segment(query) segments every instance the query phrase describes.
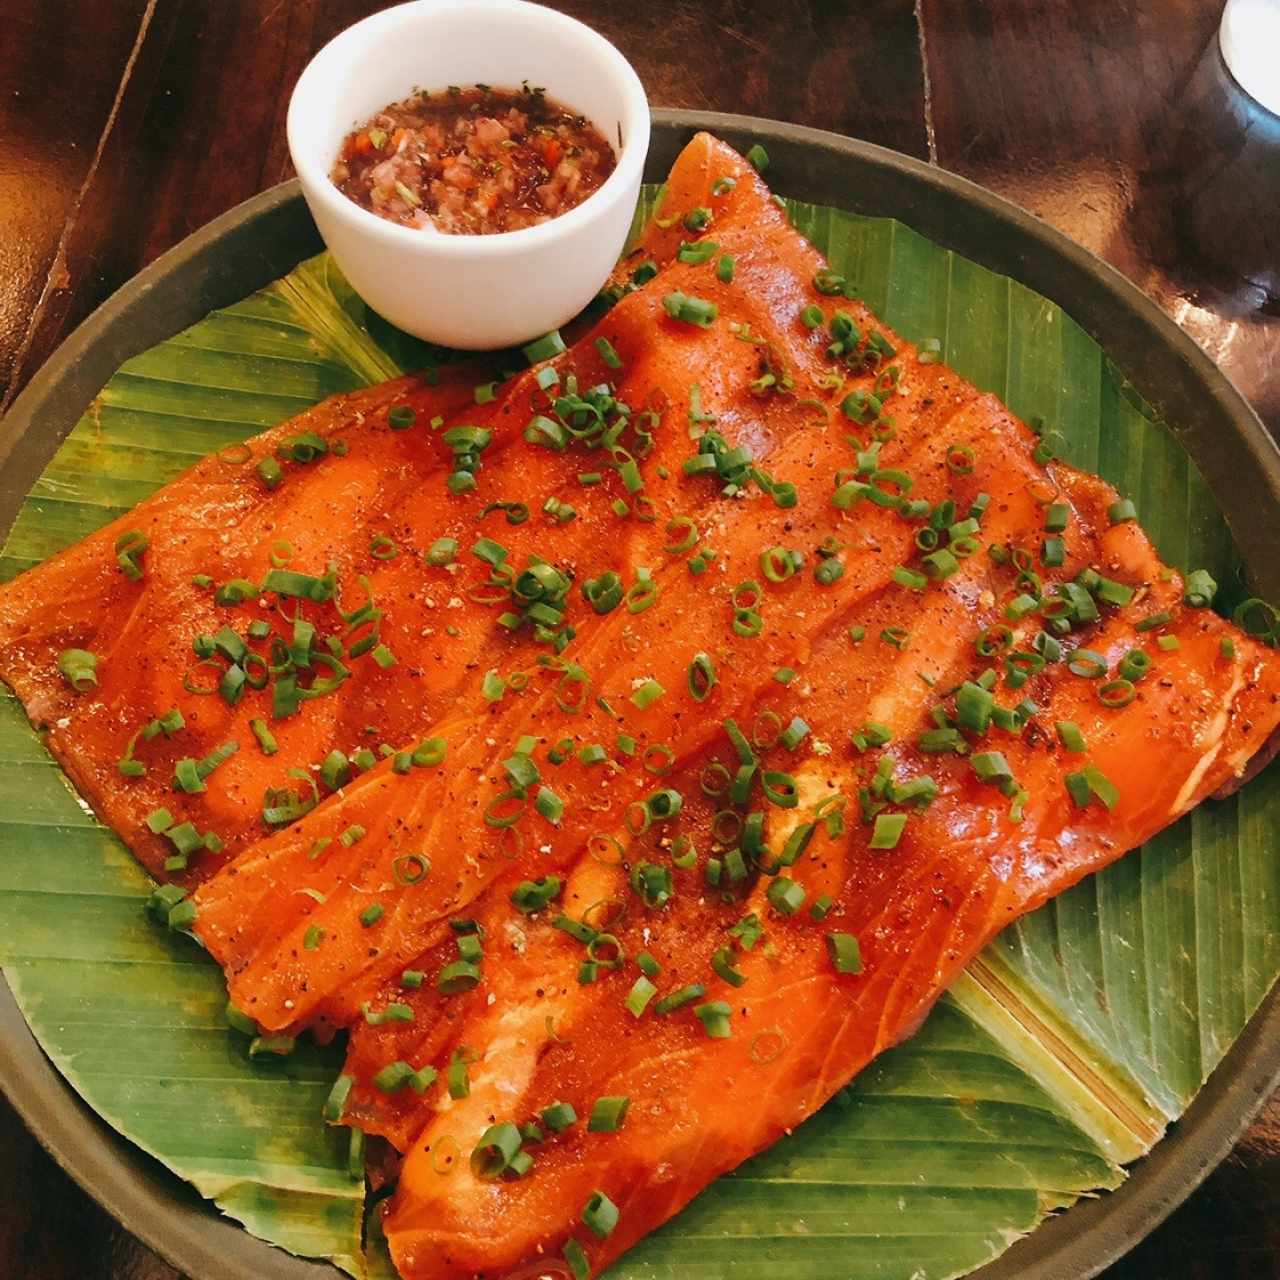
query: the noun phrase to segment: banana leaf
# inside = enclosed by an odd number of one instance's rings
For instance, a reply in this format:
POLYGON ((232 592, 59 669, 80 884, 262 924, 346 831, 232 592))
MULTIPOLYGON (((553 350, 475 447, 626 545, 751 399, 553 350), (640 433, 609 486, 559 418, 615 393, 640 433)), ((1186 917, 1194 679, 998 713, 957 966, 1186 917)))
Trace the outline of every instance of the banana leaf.
MULTIPOLYGON (((886 1054, 799 1131, 718 1183, 614 1268, 621 1280, 735 1276, 790 1280, 840 1276, 881 1280, 943 1280, 970 1272, 1078 1197, 1114 1186, 1182 1111, 1244 1026, 1280 971, 1280 931, 1273 929, 1280 881, 1280 780, 1272 770, 1227 802, 1202 808, 1144 848, 1008 929, 968 970, 909 1042, 886 1054)), ((338 1050, 304 1045, 285 1060, 249 1058, 246 1040, 224 1026, 222 977, 198 948, 149 924, 141 908, 150 883, 118 840, 90 817, 8 694, 0 700, 0 963, 40 1043, 71 1085, 110 1123, 266 1241, 372 1279, 392 1276, 360 1179, 351 1177, 346 1136, 320 1123, 320 1107, 339 1062, 338 1050)), ((324 255, 125 365, 104 388, 34 486, 0 554, 0 577, 9 577, 92 531, 212 450, 246 437, 328 395, 420 365, 430 353, 368 311, 324 255)), ((924 239, 899 222, 795 203, 791 215, 875 309, 909 338, 939 337, 947 361, 1023 415, 1062 433, 1067 458, 1104 475, 1133 498, 1165 558, 1215 574, 1227 608, 1243 591, 1243 570, 1217 506, 1188 456, 1090 338, 1053 303, 924 239)))

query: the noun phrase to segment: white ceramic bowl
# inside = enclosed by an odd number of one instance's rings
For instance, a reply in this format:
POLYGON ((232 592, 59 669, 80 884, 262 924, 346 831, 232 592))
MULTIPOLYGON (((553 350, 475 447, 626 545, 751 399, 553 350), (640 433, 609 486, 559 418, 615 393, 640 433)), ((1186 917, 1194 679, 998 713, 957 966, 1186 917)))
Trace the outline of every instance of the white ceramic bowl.
POLYGON ((558 327, 582 309, 600 289, 622 250, 635 206, 651 127, 647 99, 636 73, 613 45, 579 21, 524 0, 414 0, 364 19, 335 38, 312 59, 294 89, 287 117, 288 143, 308 206, 339 267, 371 307, 400 328, 430 341, 461 349, 487 349, 514 345, 558 327), (516 90, 526 80, 590 121, 616 149, 617 167, 599 189, 571 211, 536 226, 494 235, 447 235, 395 225, 356 205, 328 177, 346 134, 375 113, 417 89, 435 90, 478 83, 516 90))

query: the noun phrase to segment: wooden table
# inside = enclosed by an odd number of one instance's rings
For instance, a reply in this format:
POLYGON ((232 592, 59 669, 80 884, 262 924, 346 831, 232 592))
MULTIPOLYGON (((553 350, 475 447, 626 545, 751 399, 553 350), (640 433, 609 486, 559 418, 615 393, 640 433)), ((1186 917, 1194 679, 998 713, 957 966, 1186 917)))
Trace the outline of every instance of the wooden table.
MULTIPOLYGON (((1247 109, 1221 72, 1214 43, 1220 0, 697 0, 553 0, 611 37, 637 67, 655 104, 738 111, 805 123, 872 140, 964 174, 1036 212, 1128 274, 1205 347, 1280 434, 1280 120, 1247 109)), ((337 31, 383 4, 368 0, 5 0, 0 59, 0 410, 76 323, 147 262, 225 209, 290 175, 282 123, 291 86, 310 55, 337 31)), ((1280 1276, 1280 1094, 1227 1161, 1167 1224, 1107 1274, 1110 1280, 1199 1280, 1280 1276)), ((116 1225, 59 1171, 0 1100, 0 1276, 24 1280, 170 1280, 176 1273, 116 1225)))

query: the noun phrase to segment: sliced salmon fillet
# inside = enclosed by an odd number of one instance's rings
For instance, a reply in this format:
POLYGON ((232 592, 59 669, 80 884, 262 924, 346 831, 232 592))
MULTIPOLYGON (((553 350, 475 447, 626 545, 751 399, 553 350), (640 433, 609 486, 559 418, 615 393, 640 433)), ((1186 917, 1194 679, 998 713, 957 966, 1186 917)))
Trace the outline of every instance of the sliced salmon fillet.
MULTIPOLYGON (((576 477, 609 455, 508 446, 575 376, 583 390, 615 377, 617 399, 635 392, 635 413, 651 412, 653 424, 685 414, 691 384, 702 381, 708 406, 724 399, 720 385, 755 376, 756 348, 735 342, 717 371, 706 371, 692 345, 654 346, 648 336, 655 301, 632 294, 574 351, 507 381, 484 406, 473 402, 478 372, 448 374, 437 389, 414 377, 333 399, 231 451, 235 463, 209 458, 119 520, 0 589, 0 669, 87 800, 156 875, 165 876, 174 843, 149 827, 147 817, 159 808, 217 838, 178 878, 203 879, 244 846, 268 834, 263 801, 270 789, 294 790, 304 801, 312 787, 290 770, 313 772, 334 748, 347 756, 405 745, 448 711, 462 688, 478 686, 486 668, 531 663, 542 649, 529 628, 512 635, 496 624, 497 608, 472 607, 472 596, 487 594, 488 566, 469 554, 479 537, 499 539, 518 568, 552 543, 558 565, 572 576, 586 563, 624 572, 661 554, 669 516, 693 509, 675 483, 651 476, 639 518, 620 519, 612 504, 630 497, 611 464, 596 487, 583 487, 576 477), (218 696, 192 696, 192 685, 211 691, 230 660, 220 653, 198 668, 192 640, 229 628, 257 654, 253 671, 260 672, 276 638, 289 643, 297 615, 364 654, 342 663, 350 673, 336 691, 284 719, 274 719, 272 690, 246 690, 232 706, 218 696), (287 569, 318 578, 335 566, 338 586, 334 600, 318 604, 257 593, 235 608, 217 604, 214 588, 231 580, 263 584, 284 549, 287 569), (454 496, 443 485, 453 457, 444 433, 463 424, 491 432, 474 491, 454 496), (258 462, 309 433, 347 446, 302 466, 290 464, 279 487, 269 490, 255 472, 258 462), (126 779, 116 767, 137 731, 172 708, 180 710, 185 726, 136 747, 147 774, 126 779), (193 795, 172 789, 177 761, 207 759, 226 743, 237 748, 193 795), (98 687, 78 693, 58 674, 58 655, 70 647, 98 655, 98 687), (119 536, 136 531, 149 540, 137 582, 121 571, 114 549, 119 536), (372 627, 343 622, 367 598, 381 613, 377 638, 397 660, 389 668, 372 659, 372 627), (460 563, 425 568, 422 557, 443 538, 457 541, 460 563), (517 497, 534 498, 532 515, 517 527, 501 505, 517 497), (573 506, 575 518, 549 532, 546 501, 573 506), (678 391, 680 402, 645 406, 645 396, 662 381, 678 391), (269 756, 258 749, 250 721, 265 720, 276 745, 269 756), (626 355, 624 371, 616 377, 595 339, 626 355), (550 367, 561 380, 544 391, 537 380, 550 367), (249 625, 270 628, 269 638, 252 639, 249 625)), ((708 170, 740 182, 716 200, 721 237, 745 242, 762 225, 783 220, 749 166, 721 143, 700 134, 673 171, 674 190, 705 189, 708 170)), ((674 478, 687 448, 679 428, 656 431, 647 470, 669 465, 674 478)), ((656 226, 639 244, 634 260, 669 266, 679 240, 656 226)), ((573 625, 589 627, 596 616, 579 603, 573 625)), ((676 288, 695 268, 681 264, 668 272, 676 288)), ((331 674, 319 660, 302 683, 331 674)), ((634 264, 618 276, 629 290, 634 264)))
MULTIPOLYGON (((1104 706, 1096 682, 1052 663, 1012 694, 997 686, 1000 705, 1030 696, 1038 709, 1019 732, 966 733, 968 755, 925 753, 918 746, 930 703, 954 708, 949 690, 987 668, 972 646, 977 625, 1002 614, 980 603, 1012 577, 990 569, 931 591, 916 611, 911 643, 903 650, 881 643, 851 656, 847 636, 832 634, 817 643, 803 676, 813 687, 806 697, 771 693, 756 705, 754 719, 801 710, 825 753, 777 746, 759 753, 766 766, 791 771, 801 803, 788 811, 754 798, 774 858, 799 826, 816 822, 816 832, 794 864, 748 880, 722 900, 705 885, 705 862, 673 872, 671 902, 650 908, 623 869, 579 859, 555 907, 580 920, 591 904, 614 903, 609 928, 627 962, 584 986, 578 977, 585 948, 552 924, 552 908, 531 919, 502 906, 497 888, 478 915, 488 929, 485 985, 450 1007, 438 993, 385 992, 423 1014, 419 1023, 356 1029, 346 1071, 356 1082, 347 1119, 401 1139, 426 1117, 408 1153, 384 1223, 395 1264, 408 1280, 509 1272, 578 1244, 593 1276, 707 1185, 802 1122, 882 1051, 910 1035, 958 972, 1003 926, 1154 835, 1238 773, 1277 722, 1280 676, 1273 655, 1207 610, 1182 607, 1180 580, 1165 580, 1149 545, 1133 525, 1105 527, 1112 492, 1094 479, 1058 472, 1078 516, 1092 510, 1100 561, 1152 585, 1141 609, 1109 616, 1080 640, 1112 669, 1136 648, 1154 662, 1126 706, 1104 706), (477 1176, 469 1159, 494 1124, 526 1125, 565 1102, 579 1121, 524 1146, 533 1166, 519 1178, 477 1176), (877 849, 858 802, 885 760, 898 787, 930 779, 930 802, 885 803, 908 820, 894 848, 877 849), (465 1048, 469 1096, 452 1100, 440 1085, 381 1098, 366 1073, 398 1060, 442 1069, 465 1048), (982 750, 999 750, 1025 798, 1016 805, 973 767, 982 750), (630 1100, 618 1132, 590 1132, 585 1121, 600 1097, 630 1100), (583 1223, 583 1211, 601 1192, 618 1211, 617 1226, 601 1241, 583 1223), (870 720, 890 728, 891 743, 860 755, 847 749, 849 730, 870 720), (642 951, 661 964, 651 1002, 638 1013, 631 1007, 642 951), (689 984, 705 988, 694 1001, 664 1017, 655 1001, 689 984), (710 1038, 696 1011, 722 1001, 724 1038, 710 1038), (1088 748, 1083 755, 1065 749, 1054 727, 1059 721, 1075 724, 1088 748), (1157 633, 1180 641, 1172 651, 1135 624, 1162 611, 1172 615, 1157 633), (1069 776, 1096 770, 1100 791, 1073 798, 1069 776), (847 833, 832 839, 822 823, 842 797, 847 833), (756 921, 763 940, 746 947, 742 920, 756 921), (921 704, 922 674, 941 691, 921 704), (774 896, 784 877, 797 899, 774 896)), ((714 808, 699 792, 700 767, 663 780, 687 797, 680 830, 715 855, 714 808)), ((670 844, 646 835, 626 848, 628 865, 671 865, 670 844)), ((859 614, 868 633, 902 611, 888 591, 859 614)), ((726 739, 716 758, 730 766, 738 762, 726 739)))
MULTIPOLYGON (((846 514, 829 504, 781 509, 763 494, 753 499, 717 504, 702 537, 719 551, 715 585, 703 588, 681 559, 654 570, 658 598, 641 616, 613 613, 575 645, 571 655, 585 682, 548 670, 529 691, 478 714, 473 706, 431 729, 448 744, 447 768, 401 777, 384 765, 362 776, 321 809, 244 854, 199 892, 197 933, 228 971, 233 998, 262 1025, 279 1029, 320 1016, 341 1026, 381 982, 443 936, 449 916, 465 910, 514 854, 520 863, 553 869, 575 855, 602 824, 617 823, 626 806, 651 787, 652 776, 642 770, 621 774, 602 790, 595 768, 572 756, 546 776, 566 810, 553 823, 531 812, 520 851, 492 824, 510 784, 503 764, 522 737, 612 746, 620 733, 635 737, 639 751, 669 751, 677 761, 706 746, 715 722, 689 711, 688 668, 697 653, 706 652, 725 675, 718 698, 740 698, 781 664, 802 660, 816 627, 837 624, 859 600, 885 583, 911 544, 913 531, 888 508, 869 505, 845 555, 846 575, 830 588, 798 574, 784 600, 762 600, 759 635, 734 633, 732 587, 758 575, 761 548, 777 542, 812 549, 845 528, 846 514), (396 884, 396 859, 429 852, 433 874, 419 885, 396 884), (302 941, 316 927, 325 930, 326 944, 304 954, 302 941), (635 705, 642 687, 670 691, 648 706, 635 705), (336 838, 353 826, 367 837, 346 848, 336 838), (359 923, 369 906, 382 910, 371 930, 359 923), (644 645, 642 634, 672 637, 665 644, 644 645), (565 715, 565 698, 583 703, 575 715, 565 715), (311 857, 317 840, 328 839, 323 857, 311 857)), ((984 429, 990 405, 944 368, 921 365, 919 379, 904 388, 897 454, 921 462, 921 493, 944 494, 946 443, 925 426, 941 419, 963 439, 984 429)), ((790 401, 766 408, 794 425, 770 458, 770 472, 779 483, 811 484, 813 475, 831 475, 850 458, 843 425, 805 423, 790 401)))

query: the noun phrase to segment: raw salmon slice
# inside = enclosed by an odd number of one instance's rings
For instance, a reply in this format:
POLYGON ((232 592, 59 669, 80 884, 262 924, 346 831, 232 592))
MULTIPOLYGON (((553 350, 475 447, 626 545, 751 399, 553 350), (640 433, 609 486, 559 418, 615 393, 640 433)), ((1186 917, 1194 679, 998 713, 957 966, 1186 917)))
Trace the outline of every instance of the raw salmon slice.
MULTIPOLYGON (((695 347, 650 343, 651 301, 633 293, 615 307, 592 341, 504 383, 476 387, 481 371, 447 373, 438 389, 412 377, 328 401, 219 458, 207 460, 107 528, 0 589, 0 669, 85 797, 156 875, 200 879, 271 829, 268 812, 287 818, 339 783, 381 750, 416 745, 415 735, 446 714, 463 688, 478 687, 486 669, 532 663, 545 648, 527 627, 514 634, 497 625, 498 607, 475 607, 474 598, 494 599, 487 564, 470 553, 479 539, 500 540, 513 566, 523 567, 551 542, 564 572, 625 570, 659 556, 682 493, 653 477, 632 518, 619 517, 613 504, 631 499, 609 454, 507 446, 575 380, 584 391, 614 375, 618 401, 635 391, 637 421, 651 425, 680 408, 644 409, 643 397, 663 380, 687 395, 700 378, 712 403, 720 381, 755 376, 756 348, 736 342, 718 371, 702 370, 695 347), (279 719, 272 689, 241 688, 231 703, 215 692, 233 656, 245 647, 251 684, 294 643, 298 618, 315 629, 318 658, 300 672, 303 687, 343 680, 334 691, 279 719), (335 571, 333 600, 318 603, 256 590, 236 606, 219 603, 219 586, 269 583, 272 569, 316 579, 335 571), (474 490, 454 495, 444 485, 454 457, 446 437, 451 427, 489 432, 474 490), (58 672, 58 657, 67 648, 98 656, 98 687, 78 692, 58 672), (192 853, 190 870, 177 868, 172 830, 189 825, 214 846, 192 853), (211 762, 230 751, 192 793, 172 787, 178 762, 211 762), (304 465, 286 460, 276 488, 265 485, 256 468, 282 448, 316 455, 304 465), (117 562, 117 539, 141 534, 148 542, 136 581, 117 562), (137 741, 135 734, 177 709, 182 727, 137 741), (460 550, 448 565, 424 565, 423 558, 452 541, 460 550), (201 662, 191 648, 198 637, 221 638, 232 635, 201 662), (141 776, 123 776, 118 766, 131 744, 141 776), (168 832, 154 832, 149 817, 162 809, 173 817, 168 832), (604 461, 600 484, 586 488, 577 477, 604 461), (321 642, 330 637, 341 643, 339 673, 321 642), (319 764, 336 751, 339 764, 316 779, 319 764), (270 734, 261 747, 254 722, 270 734)), ((673 192, 705 188, 710 167, 736 183, 716 203, 723 238, 742 240, 781 216, 743 160, 702 134, 672 171, 673 192)), ((669 265, 679 241, 656 226, 619 273, 619 289, 631 294, 637 264, 669 265)), ((668 465, 676 477, 685 449, 677 432, 624 434, 616 448, 649 439, 649 471, 668 465)), ((590 627, 596 615, 578 603, 572 625, 590 627)), ((694 270, 681 263, 671 271, 675 287, 694 270)), ((766 432, 758 441, 762 457, 774 441, 766 432)))

